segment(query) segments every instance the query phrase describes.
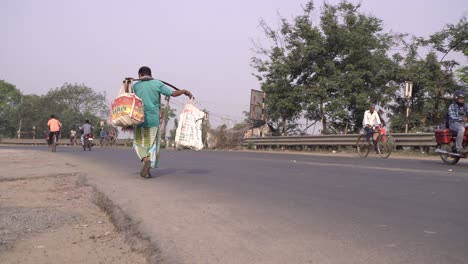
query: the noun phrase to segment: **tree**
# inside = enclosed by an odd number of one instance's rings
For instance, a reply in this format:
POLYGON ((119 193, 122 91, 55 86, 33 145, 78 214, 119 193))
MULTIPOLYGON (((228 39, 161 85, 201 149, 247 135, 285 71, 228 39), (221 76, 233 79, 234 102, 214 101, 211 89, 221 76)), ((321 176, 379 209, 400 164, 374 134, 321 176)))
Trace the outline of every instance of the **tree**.
POLYGON ((106 102, 106 96, 105 92, 101 93, 96 92, 91 88, 84 85, 72 84, 65 83, 62 87, 50 90, 45 96, 56 104, 53 106, 57 108, 52 110, 56 110, 57 112, 61 109, 65 108, 69 109, 76 114, 86 115, 90 115, 106 119, 109 117, 109 108, 106 102))
POLYGON ((0 120, 1 124, 0 131, 0 135, 10 137, 14 137, 19 130, 21 133, 21 137, 43 137, 48 129, 47 122, 52 113, 62 122, 62 131, 61 136, 66 137, 72 128, 76 129, 79 125, 83 124, 85 119, 89 119, 92 124, 97 127, 103 118, 107 119, 108 113, 108 108, 104 94, 97 93, 90 88, 83 85, 74 85, 66 84, 60 88, 52 89, 45 96, 31 95, 23 95, 14 85, 1 81, 0 84, 0 120))
POLYGON ((43 97, 36 95, 23 95, 22 102, 18 110, 18 114, 16 118, 21 121, 21 130, 22 132, 21 137, 26 138, 44 138, 47 131, 47 122, 50 116, 46 109, 46 106, 52 104, 52 103, 47 100, 43 97))
POLYGON ((446 68, 451 68, 459 64, 453 60, 445 60, 445 57, 450 53, 454 51, 457 52, 463 52, 468 57, 468 21, 466 17, 461 18, 457 24, 447 24, 442 30, 431 35, 428 39, 423 41, 424 44, 431 45, 432 49, 440 53, 442 57, 440 61, 444 63, 446 68))
POLYGON ((175 118, 174 121, 174 125, 173 129, 170 130, 170 141, 174 142, 175 141, 177 126, 178 128, 178 123, 179 123, 177 118, 175 118))
POLYGON ((465 88, 468 87, 468 66, 463 66, 465 67, 460 67, 460 68, 456 70, 456 74, 458 78, 459 78, 462 83, 462 84, 465 88))
POLYGON ((58 88, 52 89, 44 96, 46 100, 53 103, 47 105, 46 108, 49 114, 55 114, 60 120, 63 126, 63 132, 64 130, 66 135, 72 128, 77 129, 77 127, 83 124, 86 119, 90 120, 90 122, 96 129, 99 125, 101 120, 107 120, 109 117, 109 107, 106 101, 106 97, 105 93, 100 93, 96 92, 91 88, 84 85, 72 84, 65 83, 62 87, 58 88))
POLYGON ((169 122, 170 119, 176 117, 175 111, 177 111, 169 106, 167 107, 161 107, 162 120, 161 129, 161 138, 165 140, 166 138, 166 127, 169 122))
POLYGON ((266 35, 274 45, 269 49, 257 48, 257 54, 264 58, 255 57, 252 61, 262 88, 267 94, 267 114, 270 121, 282 121, 283 130, 293 130, 295 126, 286 124, 294 122, 301 116, 314 121, 321 121, 323 128, 322 133, 356 131, 360 129, 363 112, 367 109, 370 102, 385 104, 387 96, 396 88, 387 86, 398 66, 386 55, 392 43, 391 35, 382 33, 382 20, 359 13, 360 5, 354 5, 344 1, 335 6, 326 4, 320 18, 320 24, 315 26, 312 22, 313 0, 306 4, 303 15, 296 17, 292 24, 282 18, 280 30, 274 31, 263 23, 262 26, 266 35))
POLYGON ((293 122, 299 118, 303 109, 300 104, 301 100, 301 94, 299 89, 295 89, 292 83, 288 61, 286 47, 282 46, 284 35, 282 32, 275 32, 263 22, 260 23, 266 35, 275 45, 270 49, 257 48, 258 57, 253 57, 251 65, 259 72, 255 75, 261 83, 261 89, 267 94, 266 99, 267 108, 266 113, 267 118, 272 126, 281 131, 281 134, 285 135, 289 133, 288 123, 293 122))
POLYGON ((2 80, 0 80, 0 136, 10 137, 14 137, 18 128, 18 124, 19 120, 17 119, 18 111, 21 101, 22 95, 19 89, 17 89, 15 85, 9 83, 2 80))
MULTIPOLYGON (((454 91, 462 88, 455 78, 455 73, 458 72, 463 85, 463 71, 464 67, 461 67, 455 72, 458 62, 445 59, 448 54, 452 52, 458 52, 466 50, 468 33, 466 18, 462 18, 456 25, 446 25, 442 31, 434 33, 427 38, 417 37, 412 37, 407 41, 407 35, 399 34, 397 38, 402 45, 406 53, 405 58, 399 54, 395 54, 394 58, 399 58, 395 61, 401 65, 400 72, 394 80, 399 83, 409 80, 413 81, 413 95, 409 104, 411 108, 411 112, 409 120, 409 126, 411 131, 423 131, 427 130, 431 131, 433 126, 443 124, 448 105, 451 101, 447 100, 454 91), (420 55, 422 48, 429 51, 424 57, 420 55)), ((403 131, 406 123, 406 112, 407 102, 401 93, 396 93, 393 97, 392 112, 391 116, 392 130, 400 132, 403 131)))
POLYGON ((208 148, 208 134, 211 129, 211 125, 209 121, 209 113, 207 109, 206 109, 201 110, 205 113, 205 117, 202 122, 202 140, 204 147, 208 148))

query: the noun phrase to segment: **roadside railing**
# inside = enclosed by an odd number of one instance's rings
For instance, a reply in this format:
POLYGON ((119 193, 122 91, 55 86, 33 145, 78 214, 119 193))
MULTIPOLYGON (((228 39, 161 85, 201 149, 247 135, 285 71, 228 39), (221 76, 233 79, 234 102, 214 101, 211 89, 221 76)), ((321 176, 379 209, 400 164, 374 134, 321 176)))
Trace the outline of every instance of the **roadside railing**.
MULTIPOLYGON (((47 143, 46 139, 27 139, 7 138, 0 138, 0 144, 4 144, 25 145, 47 145, 47 143)), ((129 144, 129 140, 127 139, 117 139, 115 144, 113 145, 120 146, 128 146, 129 144)), ((68 138, 62 138, 56 143, 59 145, 70 145, 70 139, 68 138)), ((99 139, 95 139, 95 144, 99 146, 99 139)), ((80 144, 78 138, 78 145, 80 144)))
MULTIPOLYGON (((342 147, 351 146, 355 146, 359 134, 348 134, 344 135, 340 134, 338 135, 329 135, 307 136, 293 136, 259 137, 245 138, 242 142, 244 146, 271 147, 300 146, 309 146, 318 147, 337 146, 335 147, 344 146, 342 147)), ((433 133, 394 133, 396 134, 391 134, 395 140, 396 146, 407 147, 425 147, 436 146, 435 138, 433 133)))
MULTIPOLYGON (((340 134, 338 135, 299 136, 282 136, 258 137, 246 138, 241 141, 244 146, 269 147, 282 147, 293 146, 316 147, 344 147, 355 146, 359 134, 348 134, 344 135, 340 134)), ((394 133, 396 134, 391 134, 394 138, 397 147, 427 147, 436 146, 435 138, 433 133, 394 133)), ((45 139, 18 139, 0 138, 0 144, 34 145, 46 145, 47 143, 45 139)), ((127 139, 117 139, 116 146, 129 146, 129 140, 127 139)), ((58 143, 60 145, 70 145, 70 140, 66 138, 61 138, 58 143)), ((95 144, 99 144, 98 138, 95 144)))

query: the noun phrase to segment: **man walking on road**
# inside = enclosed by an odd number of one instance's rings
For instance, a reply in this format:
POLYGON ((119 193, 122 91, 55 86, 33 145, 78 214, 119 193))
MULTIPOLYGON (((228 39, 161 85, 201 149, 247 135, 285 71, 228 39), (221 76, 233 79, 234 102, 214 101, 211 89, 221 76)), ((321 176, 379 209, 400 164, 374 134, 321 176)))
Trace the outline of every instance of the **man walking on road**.
POLYGON ((176 97, 181 95, 185 95, 192 99, 192 94, 187 90, 178 90, 174 91, 159 80, 154 80, 152 77, 151 68, 144 66, 139 69, 138 74, 140 81, 136 83, 133 87, 135 94, 143 101, 144 107, 144 122, 135 127, 134 132, 134 140, 133 145, 135 149, 136 153, 143 164, 143 166, 140 172, 140 176, 147 178, 151 178, 150 169, 153 168, 157 168, 159 164, 160 138, 159 124, 160 120, 160 99, 161 95, 176 97))

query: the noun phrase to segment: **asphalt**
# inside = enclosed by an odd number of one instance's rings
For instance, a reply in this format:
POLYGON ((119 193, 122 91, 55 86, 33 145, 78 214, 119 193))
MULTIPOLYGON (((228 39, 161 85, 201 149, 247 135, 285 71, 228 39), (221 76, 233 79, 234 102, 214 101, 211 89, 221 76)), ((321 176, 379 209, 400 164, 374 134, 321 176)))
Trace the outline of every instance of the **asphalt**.
MULTIPOLYGON (((437 158, 424 159, 396 158, 383 159, 373 156, 363 159, 356 156, 279 154, 266 152, 180 151, 163 150, 161 154, 161 168, 151 171, 155 178, 147 180, 139 176, 140 163, 131 149, 95 149, 85 153, 78 148, 58 148, 57 154, 87 174, 88 180, 125 211, 163 254, 164 263, 468 263, 468 206, 468 161, 463 159, 457 166, 446 166, 437 158)), ((47 151, 43 146, 31 149, 47 151)))

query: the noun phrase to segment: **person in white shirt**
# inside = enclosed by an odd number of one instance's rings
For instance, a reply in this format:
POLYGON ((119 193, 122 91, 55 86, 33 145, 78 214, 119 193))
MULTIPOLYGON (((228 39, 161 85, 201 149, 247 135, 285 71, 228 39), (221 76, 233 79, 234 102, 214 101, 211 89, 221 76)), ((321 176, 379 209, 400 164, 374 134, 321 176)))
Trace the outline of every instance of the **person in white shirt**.
POLYGON ((374 131, 374 127, 378 125, 380 126, 382 124, 378 114, 375 110, 375 106, 376 105, 372 104, 369 106, 369 110, 366 110, 364 114, 363 125, 366 132, 366 139, 368 139, 373 136, 374 131))
POLYGON ((70 132, 70 145, 72 146, 76 145, 76 131, 72 128, 70 132))

